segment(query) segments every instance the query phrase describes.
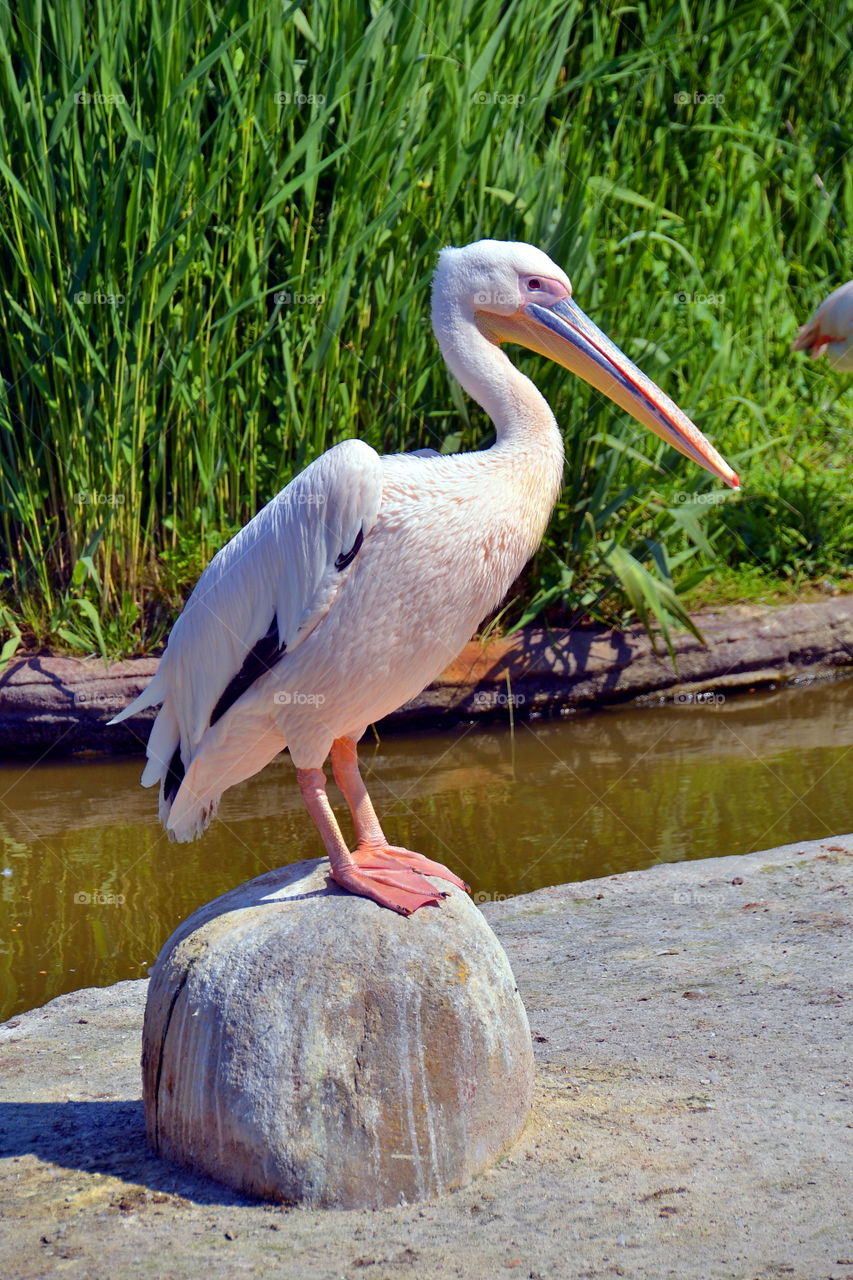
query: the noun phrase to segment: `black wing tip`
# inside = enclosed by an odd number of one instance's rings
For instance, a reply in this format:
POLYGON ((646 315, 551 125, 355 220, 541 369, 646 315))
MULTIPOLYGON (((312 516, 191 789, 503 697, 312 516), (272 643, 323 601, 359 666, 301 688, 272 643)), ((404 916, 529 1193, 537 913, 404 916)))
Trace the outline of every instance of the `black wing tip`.
MULTIPOLYGON (((286 650, 286 644, 281 642, 276 616, 271 623, 266 633, 253 647, 246 656, 239 672, 231 679, 214 706, 209 723, 211 728, 248 689, 255 681, 274 667, 286 650)), ((364 530, 362 525, 350 550, 339 554, 335 561, 335 568, 339 571, 346 569, 352 562, 360 551, 364 541, 364 530)))
POLYGON ((335 568, 340 571, 346 568, 355 558, 362 546, 364 539, 364 531, 362 525, 351 548, 348 552, 341 552, 335 560, 335 568))
POLYGON ((163 789, 164 799, 170 804, 174 801, 185 775, 185 768, 182 760, 180 742, 174 752, 170 762, 163 783, 163 789))
POLYGON ((286 644, 281 642, 278 629, 277 618, 274 617, 267 632, 253 647, 246 656, 239 671, 231 680, 214 706, 209 723, 211 728, 248 689, 256 680, 273 668, 286 651, 286 644))

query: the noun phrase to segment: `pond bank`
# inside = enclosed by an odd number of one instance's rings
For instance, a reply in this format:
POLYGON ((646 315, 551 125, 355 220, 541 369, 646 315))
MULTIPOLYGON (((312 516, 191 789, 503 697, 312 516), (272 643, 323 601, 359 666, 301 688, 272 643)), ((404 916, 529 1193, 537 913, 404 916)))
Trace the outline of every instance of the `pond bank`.
MULTIPOLYGON (((594 627, 545 631, 536 627, 490 643, 471 642, 435 683, 380 724, 380 729, 445 725, 464 720, 506 717, 510 705, 516 718, 591 708, 634 700, 672 698, 689 701, 724 689, 727 693, 800 680, 831 677, 853 671, 853 596, 784 606, 738 606, 694 615, 705 644, 683 631, 674 636, 675 665, 658 639, 658 652, 640 625, 623 632, 594 627)), ((141 752, 154 714, 151 709, 118 726, 107 728, 107 721, 136 696, 156 672, 157 658, 142 658, 107 665, 96 659, 36 657, 13 661, 0 678, 0 750, 21 755, 49 750, 58 754, 89 751, 141 752)))
POLYGON ((294 1210, 257 1204, 158 1162, 145 1148, 138 1061, 145 980, 74 992, 0 1026, 0 1190, 11 1229, 0 1242, 0 1273, 12 1280, 33 1280, 61 1272, 75 1280, 158 1276, 158 1280, 272 1274, 294 1280, 417 1275, 419 1280, 511 1274, 545 1280, 630 1276, 634 1280, 778 1280, 852 1280, 853 1209, 847 1191, 851 1079, 849 1063, 853 834, 741 856, 677 864, 546 889, 484 908, 510 958, 530 1019, 537 1062, 537 1096, 533 1116, 521 1140, 492 1172, 438 1201, 375 1212, 294 1210))

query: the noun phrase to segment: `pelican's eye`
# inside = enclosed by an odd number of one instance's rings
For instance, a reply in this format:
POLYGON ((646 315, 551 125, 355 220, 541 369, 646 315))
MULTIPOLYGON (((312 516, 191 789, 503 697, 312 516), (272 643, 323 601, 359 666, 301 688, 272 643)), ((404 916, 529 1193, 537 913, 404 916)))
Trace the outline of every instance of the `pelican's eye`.
POLYGON ((519 278, 519 287, 521 296, 529 303, 544 307, 549 307, 570 296, 571 289, 555 278, 542 275, 529 275, 521 274, 519 278))

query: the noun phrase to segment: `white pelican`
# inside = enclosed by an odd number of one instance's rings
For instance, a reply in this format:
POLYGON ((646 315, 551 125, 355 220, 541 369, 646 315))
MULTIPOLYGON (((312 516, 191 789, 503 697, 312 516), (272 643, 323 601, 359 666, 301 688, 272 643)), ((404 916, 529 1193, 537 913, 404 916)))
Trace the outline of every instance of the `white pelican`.
POLYGON ((154 680, 112 724, 152 705, 162 704, 149 736, 143 786, 160 782, 160 817, 171 837, 186 842, 205 830, 225 789, 254 774, 288 746, 304 801, 323 839, 336 884, 406 915, 445 896, 426 875, 467 887, 448 868, 387 842, 357 767, 356 744, 368 726, 419 693, 453 659, 504 594, 538 546, 559 492, 564 457, 561 434, 545 399, 499 348, 502 341, 519 342, 583 376, 669 444, 735 488, 739 478, 677 406, 619 351, 572 301, 569 278, 541 250, 526 244, 486 240, 442 251, 433 284, 432 324, 447 366, 495 423, 496 441, 488 450, 444 456, 433 453, 382 456, 356 438, 337 444, 309 465, 211 560, 175 625, 154 680), (355 826, 356 848, 350 853, 327 797, 323 767, 327 755, 355 826))
POLYGON ((799 333, 792 345, 792 350, 808 350, 810 358, 814 360, 826 353, 829 366, 840 372, 853 372, 853 279, 833 291, 820 305, 805 325, 800 328, 799 333))

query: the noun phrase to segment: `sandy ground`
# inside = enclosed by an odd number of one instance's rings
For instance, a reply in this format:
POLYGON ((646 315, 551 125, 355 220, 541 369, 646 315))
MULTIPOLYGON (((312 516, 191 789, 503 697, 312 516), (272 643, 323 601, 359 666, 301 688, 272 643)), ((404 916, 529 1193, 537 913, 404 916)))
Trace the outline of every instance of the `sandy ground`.
POLYGON ((540 1280, 622 1276, 647 1280, 853 1280, 853 1127, 851 877, 853 835, 751 855, 680 864, 545 890, 484 908, 511 960, 530 1018, 537 1059, 537 1098, 526 1132, 504 1161, 463 1190, 424 1204, 371 1212, 313 1211, 256 1204, 159 1162, 144 1147, 138 1059, 145 981, 67 994, 0 1027, 0 1274, 7 1280, 64 1275, 74 1280, 263 1276, 302 1280, 484 1280, 505 1275, 540 1280))

